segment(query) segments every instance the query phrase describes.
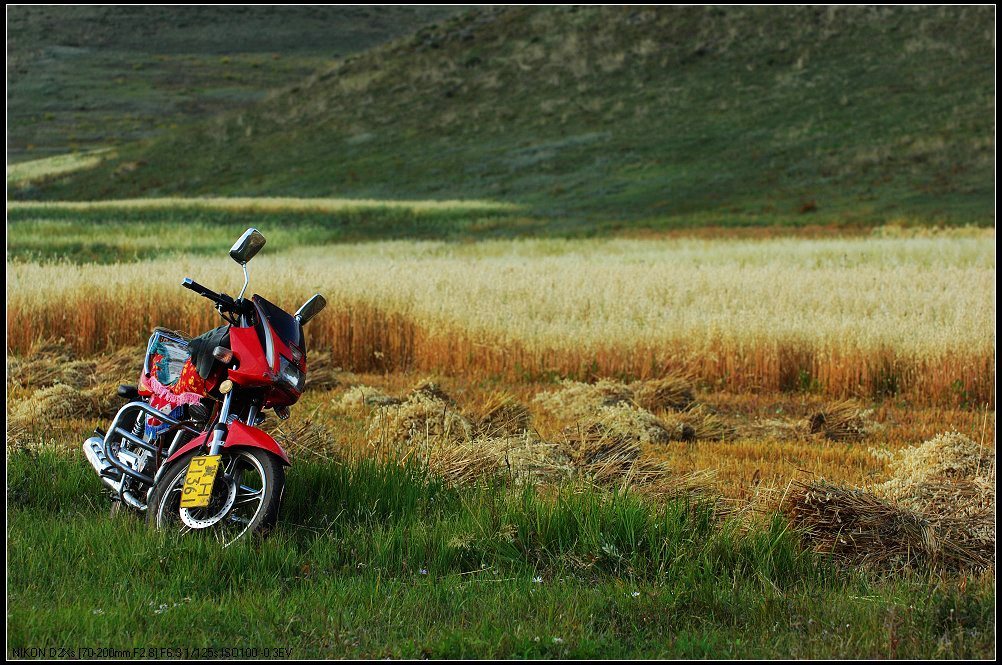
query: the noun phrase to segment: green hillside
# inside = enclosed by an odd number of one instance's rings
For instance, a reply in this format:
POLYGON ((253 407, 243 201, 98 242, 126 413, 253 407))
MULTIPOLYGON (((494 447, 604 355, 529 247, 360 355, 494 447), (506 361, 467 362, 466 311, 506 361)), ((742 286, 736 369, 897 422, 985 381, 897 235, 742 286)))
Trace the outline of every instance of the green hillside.
POLYGON ((711 224, 870 224, 888 221, 991 224, 994 219, 994 8, 772 7, 528 8, 475 9, 363 54, 338 60, 333 66, 254 105, 120 149, 98 166, 11 193, 16 198, 89 199, 174 195, 279 196, 390 198, 480 198, 520 203, 536 215, 585 225, 599 219, 657 228, 711 224))
POLYGON ((262 99, 270 88, 287 86, 338 58, 383 43, 457 11, 446 7, 374 7, 64 6, 9 6, 7 13, 8 159, 19 161, 150 137, 189 121, 252 104, 262 99))

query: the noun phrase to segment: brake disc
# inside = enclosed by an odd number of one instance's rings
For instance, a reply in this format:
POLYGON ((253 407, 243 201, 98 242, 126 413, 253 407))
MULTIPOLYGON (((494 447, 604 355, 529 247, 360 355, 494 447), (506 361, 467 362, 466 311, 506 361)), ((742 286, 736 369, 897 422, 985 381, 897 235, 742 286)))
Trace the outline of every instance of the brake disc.
POLYGON ((211 514, 196 517, 196 514, 204 515, 213 509, 211 504, 205 508, 180 508, 180 517, 183 523, 191 529, 204 529, 215 525, 227 516, 233 507, 237 493, 237 484, 233 478, 223 478, 227 487, 227 495, 225 500, 218 510, 211 514))

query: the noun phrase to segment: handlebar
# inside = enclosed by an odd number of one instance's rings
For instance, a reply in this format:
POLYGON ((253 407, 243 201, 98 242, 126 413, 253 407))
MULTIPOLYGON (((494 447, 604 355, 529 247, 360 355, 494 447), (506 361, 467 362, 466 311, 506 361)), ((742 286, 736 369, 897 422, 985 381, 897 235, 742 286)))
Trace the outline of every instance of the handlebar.
POLYGON ((230 311, 236 311, 237 307, 235 302, 232 297, 226 294, 218 293, 201 285, 189 278, 185 278, 181 285, 186 288, 196 293, 213 301, 219 306, 230 311))

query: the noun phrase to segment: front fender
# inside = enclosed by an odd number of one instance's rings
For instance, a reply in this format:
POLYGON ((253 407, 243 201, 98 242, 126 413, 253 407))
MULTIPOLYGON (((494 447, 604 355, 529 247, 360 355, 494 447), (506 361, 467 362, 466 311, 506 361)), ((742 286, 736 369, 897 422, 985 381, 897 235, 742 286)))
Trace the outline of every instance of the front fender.
MULTIPOLYGON (((222 448, 249 447, 260 448, 277 456, 285 466, 291 466, 288 456, 274 438, 262 430, 247 425, 235 420, 229 427, 222 448)), ((200 435, 179 449, 164 463, 163 467, 184 455, 207 444, 212 432, 207 432, 200 435)))

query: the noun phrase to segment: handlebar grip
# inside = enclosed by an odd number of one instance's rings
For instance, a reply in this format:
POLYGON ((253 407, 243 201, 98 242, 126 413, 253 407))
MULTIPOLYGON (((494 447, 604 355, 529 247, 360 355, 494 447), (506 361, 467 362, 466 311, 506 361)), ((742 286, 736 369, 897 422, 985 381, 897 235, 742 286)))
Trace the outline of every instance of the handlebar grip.
POLYGON ((189 278, 185 278, 181 285, 185 288, 189 289, 209 299, 226 308, 231 309, 235 308, 235 303, 231 297, 225 294, 218 293, 201 285, 189 278))
POLYGON ((185 278, 182 283, 182 287, 192 290, 200 295, 214 299, 219 295, 189 278, 185 278))

